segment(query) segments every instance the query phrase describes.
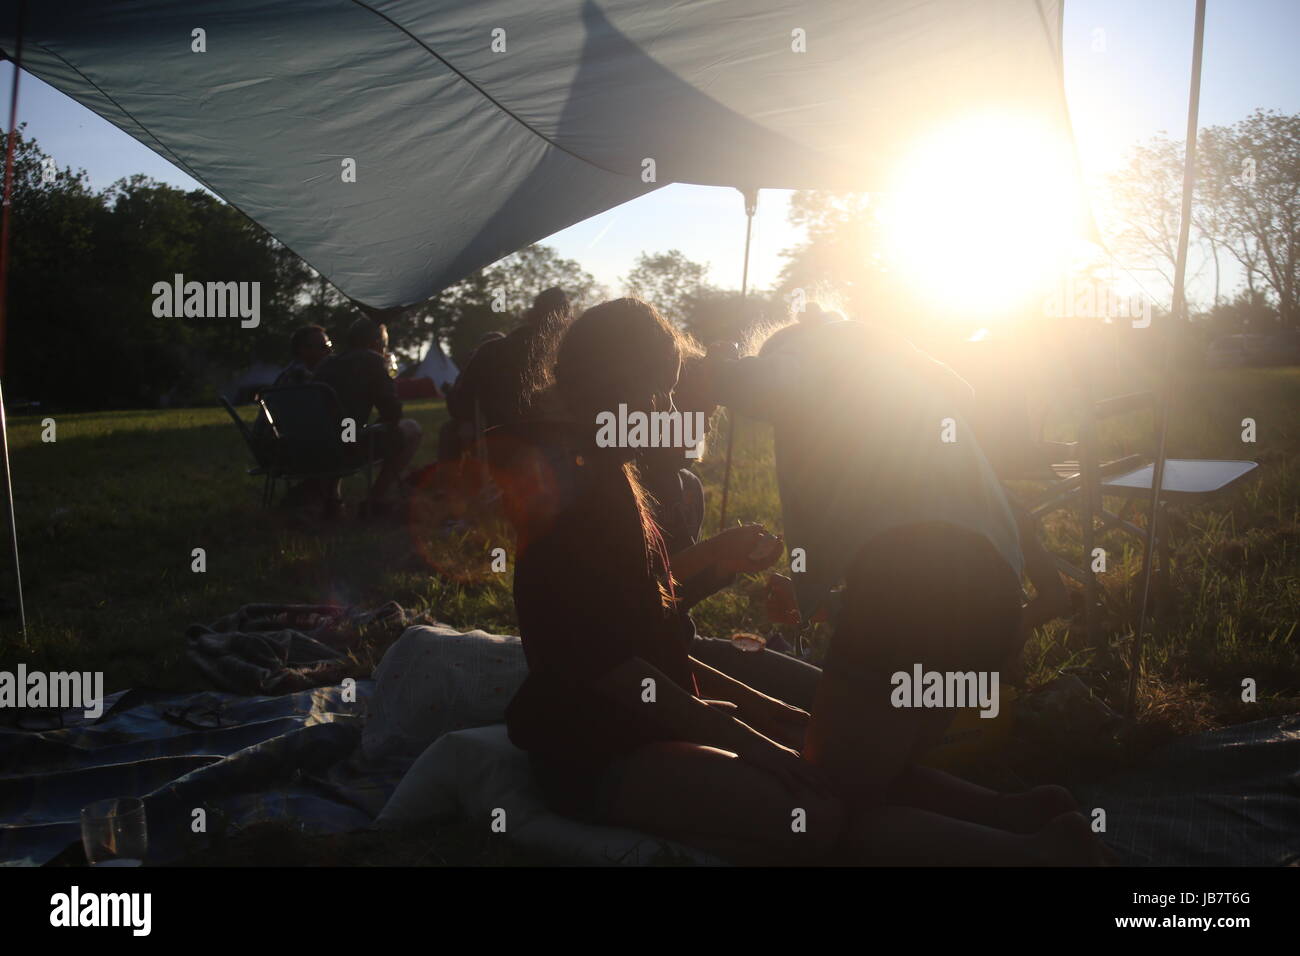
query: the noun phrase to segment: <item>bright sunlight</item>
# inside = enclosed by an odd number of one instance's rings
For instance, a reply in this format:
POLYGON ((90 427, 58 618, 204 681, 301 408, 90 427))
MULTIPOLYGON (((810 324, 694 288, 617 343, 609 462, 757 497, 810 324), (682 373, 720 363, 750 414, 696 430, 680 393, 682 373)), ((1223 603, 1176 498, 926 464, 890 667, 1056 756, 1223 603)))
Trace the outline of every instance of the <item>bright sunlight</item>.
POLYGON ((1081 195, 1069 142, 1050 129, 1010 114, 978 115, 941 130, 918 146, 901 164, 893 189, 885 196, 880 215, 888 238, 886 248, 900 277, 957 319, 990 319, 1023 306, 1059 276, 1084 233, 1081 195))

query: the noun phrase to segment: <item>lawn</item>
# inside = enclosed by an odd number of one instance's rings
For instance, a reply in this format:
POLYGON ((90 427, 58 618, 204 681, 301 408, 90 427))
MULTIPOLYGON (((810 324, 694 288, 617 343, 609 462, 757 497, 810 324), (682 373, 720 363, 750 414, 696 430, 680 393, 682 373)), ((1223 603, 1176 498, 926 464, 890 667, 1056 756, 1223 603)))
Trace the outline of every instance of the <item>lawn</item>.
MULTIPOLYGON (((512 545, 501 523, 448 532, 440 514, 421 513, 407 525, 376 526, 352 517, 330 525, 260 508, 260 480, 246 476, 247 452, 224 410, 194 409, 55 414, 56 442, 42 442, 42 416, 12 417, 10 442, 29 624, 28 642, 21 643, 11 607, 1 619, 0 665, 104 670, 109 690, 136 685, 185 690, 199 685, 183 654, 184 630, 254 601, 378 604, 390 599, 458 626, 513 631, 509 575, 491 572, 491 549, 512 545), (206 573, 192 571, 193 548, 206 550, 206 573)), ((1300 696, 1300 642, 1295 631, 1300 585, 1300 368, 1201 371, 1185 391, 1168 440, 1171 456, 1257 459, 1259 472, 1204 507, 1179 511, 1175 556, 1176 608, 1149 647, 1146 703, 1168 702, 1167 694, 1195 703, 1195 720, 1213 723, 1244 717, 1238 699, 1241 678, 1254 676, 1265 699, 1300 696), (1249 416, 1257 422, 1257 443, 1242 443, 1240 421, 1249 416)), ((768 429, 748 420, 738 430, 729 519, 757 520, 779 529, 780 519, 768 429)), ((1082 670, 1115 662, 1082 646, 1082 619, 1045 627, 1026 650, 1026 681, 1042 683, 1065 666, 1082 670)), ((1101 539, 1111 556, 1104 582, 1111 614, 1105 631, 1121 652, 1132 632, 1140 551, 1118 535, 1101 539)), ((703 634, 770 630, 752 599, 760 584, 756 577, 700 606, 696 616, 703 634)), ((1104 440, 1116 454, 1142 449, 1151 427, 1149 412, 1114 421, 1104 440)), ((407 405, 426 433, 416 465, 433 460, 436 430, 446 417, 441 401, 407 405)), ((698 466, 709 492, 706 528, 716 527, 723 462, 717 451, 698 466)), ((1060 512, 1046 527, 1049 548, 1078 549, 1078 524, 1072 515, 1060 512)), ((1089 676, 1103 694, 1117 691, 1104 667, 1089 676)), ((363 489, 358 476, 344 490, 355 501, 363 489)), ((6 561, 4 594, 13 594, 6 561)))
MULTIPOLYGON (((186 626, 211 621, 248 602, 332 602, 371 606, 390 600, 461 627, 514 632, 509 573, 491 571, 491 549, 512 545, 499 521, 447 531, 444 514, 423 510, 409 523, 378 526, 352 518, 325 524, 260 507, 260 480, 246 476, 246 450, 223 409, 194 409, 56 414, 56 442, 42 442, 42 415, 11 418, 12 467, 30 632, 23 644, 11 605, 0 615, 0 668, 103 670, 108 691, 144 686, 181 690, 204 686, 183 655, 186 626), (206 550, 206 573, 192 571, 192 550, 206 550)), ((1300 639, 1296 632, 1300 578, 1300 368, 1198 371, 1184 390, 1168 443, 1172 457, 1252 458, 1262 463, 1257 473, 1204 507, 1178 511, 1174 580, 1177 602, 1148 643, 1137 721, 1146 747, 1165 736, 1300 710, 1300 639), (1241 683, 1248 676, 1258 683, 1258 703, 1241 701, 1241 683), (1241 442, 1241 421, 1248 416, 1257 422, 1257 443, 1241 442)), ((1044 627, 1027 644, 1019 684, 1031 690, 1068 671, 1118 710, 1124 703, 1125 658, 1134 627, 1140 551, 1114 535, 1100 541, 1108 549, 1106 647, 1087 648, 1081 615, 1044 627)), ((768 430, 744 421, 738 431, 729 519, 755 520, 781 527, 768 430)), ((695 615, 702 634, 727 635, 738 630, 771 632, 756 603, 761 581, 755 577, 699 606, 695 615)), ((1117 454, 1144 447, 1152 426, 1149 413, 1115 421, 1103 437, 1117 454)), ((426 433, 417 465, 433 460, 436 430, 446 416, 440 401, 407 405, 426 433)), ((723 463, 717 452, 698 466, 709 492, 708 528, 716 527, 723 463)), ((1046 525, 1050 548, 1078 550, 1078 521, 1063 512, 1046 525)), ((384 649, 374 645, 358 656, 355 673, 366 676, 384 649)), ((11 570, 5 560, 3 594, 12 595, 11 570)), ((357 477, 345 489, 354 501, 363 489, 357 477)), ((820 653, 826 634, 818 632, 813 647, 820 653)))

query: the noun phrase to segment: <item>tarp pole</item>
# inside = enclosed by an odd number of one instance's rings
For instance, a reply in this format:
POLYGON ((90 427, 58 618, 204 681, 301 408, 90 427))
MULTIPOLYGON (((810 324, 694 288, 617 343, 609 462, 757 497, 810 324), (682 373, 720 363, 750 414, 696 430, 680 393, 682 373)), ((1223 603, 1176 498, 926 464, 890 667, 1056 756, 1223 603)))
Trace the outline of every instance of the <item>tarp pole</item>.
MULTIPOLYGON (((1165 342, 1165 364, 1160 411, 1158 448, 1153 470, 1148 531, 1144 545, 1144 570, 1140 611, 1130 662, 1126 712, 1131 717, 1135 713, 1137 684, 1141 668, 1145 627, 1148 610, 1158 529, 1159 507, 1166 461, 1166 451, 1171 407, 1174 395, 1175 347, 1179 339, 1180 324, 1186 321, 1185 277, 1195 176, 1196 153, 1206 1, 1197 0, 1187 126, 1181 214, 1171 312, 1165 342)), ((1161 572, 1167 575, 1170 571, 1166 566, 1161 572)))
MULTIPOLYGON (((734 409, 729 408, 727 439, 722 496, 721 500, 719 530, 726 530, 728 503, 736 428, 736 415, 734 409)), ((742 276, 741 302, 742 314, 747 297, 747 289, 753 218, 756 212, 758 189, 740 189, 745 200, 746 230, 742 276)))
MULTIPOLYGON (((10 218, 15 147, 17 136, 17 109, 22 57, 23 36, 27 7, 25 0, 19 7, 13 67, 14 71, 11 92, 9 132, 6 140, 3 198, 3 210, 0 216, 0 381, 5 373, 5 349, 7 330, 7 290, 9 274, 10 232, 10 218)), ((0 385, 0 449, 2 453, 4 481, 22 637, 25 645, 27 640, 27 627, 20 564, 16 522, 9 456, 7 422, 4 407, 3 389, 0 385)))

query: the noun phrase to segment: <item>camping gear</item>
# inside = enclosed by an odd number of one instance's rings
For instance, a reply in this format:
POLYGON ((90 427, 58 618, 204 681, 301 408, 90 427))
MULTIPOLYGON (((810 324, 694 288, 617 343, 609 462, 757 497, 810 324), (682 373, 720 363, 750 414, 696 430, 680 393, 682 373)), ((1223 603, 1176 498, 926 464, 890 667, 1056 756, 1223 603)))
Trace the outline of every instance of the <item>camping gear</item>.
POLYGON ((1102 420, 1137 411, 1156 409, 1157 421, 1163 420, 1156 395, 1148 391, 1085 402, 1079 429, 1079 461, 1061 463, 1001 478, 1047 481, 1047 487, 1025 506, 1035 523, 1063 507, 1077 507, 1083 538, 1079 563, 1054 555, 1058 571, 1085 585, 1085 616, 1090 647, 1101 645, 1099 603, 1101 591, 1092 565, 1098 534, 1114 528, 1142 542, 1145 549, 1143 572, 1144 592, 1148 578, 1153 578, 1163 592, 1167 592, 1170 554, 1169 531, 1155 532, 1157 524, 1169 527, 1164 518, 1171 503, 1201 500, 1228 487, 1259 467, 1252 461, 1172 459, 1163 462, 1161 495, 1156 522, 1149 522, 1145 528, 1128 519, 1138 499, 1150 496, 1155 468, 1161 464, 1162 447, 1155 449, 1155 462, 1144 464, 1138 454, 1102 463, 1098 444, 1098 426, 1102 420), (1107 510, 1105 498, 1123 498, 1125 504, 1117 511, 1107 510), (1152 556, 1158 547, 1158 571, 1152 556))

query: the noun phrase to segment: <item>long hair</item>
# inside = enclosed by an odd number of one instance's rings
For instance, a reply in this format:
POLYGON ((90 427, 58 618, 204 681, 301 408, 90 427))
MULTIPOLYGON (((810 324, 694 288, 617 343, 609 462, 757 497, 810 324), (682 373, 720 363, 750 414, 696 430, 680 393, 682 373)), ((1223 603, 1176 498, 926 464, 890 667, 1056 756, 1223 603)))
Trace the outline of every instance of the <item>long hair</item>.
POLYGON ((519 407, 521 417, 526 417, 540 395, 553 384, 553 371, 559 344, 567 328, 573 320, 573 307, 566 293, 557 287, 552 287, 538 294, 522 318, 522 326, 530 330, 524 360, 524 376, 520 384, 519 407))
POLYGON ((595 440, 597 414, 627 405, 630 410, 649 411, 654 397, 669 394, 676 381, 680 365, 679 342, 674 330, 651 305, 635 298, 620 298, 590 308, 571 324, 559 345, 555 366, 556 392, 579 429, 582 463, 586 470, 585 493, 601 518, 591 528, 593 543, 607 559, 627 575, 630 587, 642 595, 652 594, 661 611, 674 604, 674 587, 662 535, 654 520, 633 461, 635 449, 597 447, 595 440))

